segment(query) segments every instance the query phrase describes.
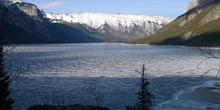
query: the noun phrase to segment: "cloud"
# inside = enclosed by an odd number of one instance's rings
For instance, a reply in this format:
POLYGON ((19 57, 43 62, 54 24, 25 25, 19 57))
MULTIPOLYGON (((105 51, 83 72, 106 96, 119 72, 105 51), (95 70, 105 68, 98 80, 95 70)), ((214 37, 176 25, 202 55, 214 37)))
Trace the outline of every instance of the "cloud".
POLYGON ((39 7, 43 9, 48 8, 54 8, 60 6, 64 4, 63 2, 54 1, 54 2, 45 3, 40 5, 39 7))

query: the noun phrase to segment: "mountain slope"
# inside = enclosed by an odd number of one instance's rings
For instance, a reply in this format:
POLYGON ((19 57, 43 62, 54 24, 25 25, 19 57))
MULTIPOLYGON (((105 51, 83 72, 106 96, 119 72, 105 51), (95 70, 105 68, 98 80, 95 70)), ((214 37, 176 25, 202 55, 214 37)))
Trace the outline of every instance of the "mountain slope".
POLYGON ((131 43, 144 43, 151 44, 172 45, 178 45, 199 46, 220 46, 220 28, 218 25, 220 22, 220 1, 218 0, 200 0, 200 4, 197 5, 189 9, 187 12, 176 19, 171 23, 161 29, 153 35, 147 38, 139 39, 140 40, 131 41, 131 43))
POLYGON ((49 20, 45 19, 43 15, 39 9, 33 4, 22 2, 13 3, 7 2, 0 2, 0 36, 4 38, 4 42, 11 43, 65 43, 86 42, 100 42, 101 40, 92 37, 85 34, 80 30, 73 28, 69 26, 58 24, 50 23, 49 20))
MULTIPOLYGON (((50 19, 51 22, 55 23, 59 23, 69 25, 78 24, 78 26, 81 25, 81 28, 84 27, 85 31, 90 32, 92 33, 87 33, 87 34, 99 39, 106 41, 126 41, 134 39, 141 38, 151 35, 157 30, 161 28, 171 22, 173 20, 170 18, 156 16, 142 15, 137 16, 137 15, 114 14, 94 13, 63 13, 59 14, 51 13, 46 13, 46 17, 50 19)), ((79 27, 75 27, 73 28, 77 28, 79 27)))

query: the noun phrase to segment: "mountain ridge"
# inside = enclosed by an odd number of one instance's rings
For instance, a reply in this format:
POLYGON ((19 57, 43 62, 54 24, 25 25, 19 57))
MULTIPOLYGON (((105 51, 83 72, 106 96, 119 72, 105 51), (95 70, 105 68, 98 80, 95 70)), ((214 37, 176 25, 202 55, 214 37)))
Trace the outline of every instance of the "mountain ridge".
POLYGON ((216 41, 220 41, 218 36, 220 31, 220 29, 218 25, 220 22, 220 1, 216 0, 210 0, 207 2, 206 0, 205 4, 199 5, 189 10, 185 13, 166 26, 159 30, 153 35, 147 38, 140 39, 138 40, 132 41, 129 43, 144 43, 151 44, 170 45, 177 45, 198 46, 220 46, 219 42, 216 41))
POLYGON ((6 44, 9 43, 19 43, 17 44, 24 43, 74 43, 101 42, 101 40, 97 39, 85 34, 80 30, 65 25, 49 23, 51 22, 48 19, 44 18, 44 16, 41 11, 37 8, 37 6, 31 3, 21 2, 11 3, 13 2, 0 2, 0 30, 5 30, 0 32, 1 37, 4 37, 4 41, 6 44))
POLYGON ((96 31, 96 35, 93 36, 96 38, 101 39, 105 41, 127 41, 133 39, 142 38, 146 36, 148 36, 152 34, 157 30, 164 26, 173 20, 173 19, 165 17, 158 16, 142 15, 122 14, 101 13, 46 13, 46 18, 50 19, 51 22, 56 23, 64 23, 62 22, 73 24, 78 23, 83 26, 91 28, 96 31), (111 39, 107 38, 110 37, 111 39))
POLYGON ((70 14, 58 14, 46 13, 41 10, 39 10, 37 6, 31 3, 21 2, 23 1, 15 2, 10 0, 5 2, 0 2, 0 17, 0 21, 3 25, 0 26, 0 30, 5 30, 6 33, 1 32, 0 35, 5 36, 7 42, 14 43, 77 43, 100 42, 122 42, 151 35, 157 30, 169 23, 172 19, 163 17, 155 16, 149 16, 147 17, 143 15, 137 16, 133 15, 113 14, 94 14, 94 13, 78 15, 70 14), (49 14, 52 17, 48 17, 49 14), (76 17, 78 19, 72 19, 76 17))

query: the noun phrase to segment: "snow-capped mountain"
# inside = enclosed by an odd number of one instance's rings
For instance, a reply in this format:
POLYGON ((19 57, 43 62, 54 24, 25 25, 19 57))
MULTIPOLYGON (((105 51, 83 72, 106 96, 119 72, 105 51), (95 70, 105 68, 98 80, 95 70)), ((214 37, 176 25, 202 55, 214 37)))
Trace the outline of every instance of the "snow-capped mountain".
POLYGON ((79 28, 80 26, 80 29, 84 28, 84 31, 92 32, 89 34, 99 39, 101 39, 105 41, 126 41, 144 37, 148 36, 152 34, 156 31, 172 21, 174 19, 159 16, 139 15, 116 14, 95 13, 58 13, 60 14, 54 13, 46 13, 46 18, 50 19, 51 23, 56 23, 67 24, 72 26, 74 24, 79 24, 74 28, 79 28))
POLYGON ((144 37, 148 36, 152 34, 157 30, 172 21, 172 19, 163 17, 156 16, 140 15, 139 16, 135 15, 116 14, 88 13, 64 13, 62 14, 46 13, 42 10, 39 10, 35 4, 23 2, 22 0, 0 0, 0 22, 5 22, 6 24, 0 26, 0 29, 4 30, 6 25, 8 25, 6 33, 7 37, 7 41, 11 43, 73 43, 77 42, 81 43, 86 42, 109 42, 126 41, 144 37), (10 31, 11 28, 14 31, 10 31))

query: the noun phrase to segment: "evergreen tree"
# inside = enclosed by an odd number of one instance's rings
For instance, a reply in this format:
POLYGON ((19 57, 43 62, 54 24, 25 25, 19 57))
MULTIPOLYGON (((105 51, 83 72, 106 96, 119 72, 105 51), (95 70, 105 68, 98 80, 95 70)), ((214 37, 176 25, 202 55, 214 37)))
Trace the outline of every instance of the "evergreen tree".
POLYGON ((3 48, 1 44, 0 49, 0 110, 11 110, 12 108, 12 106, 14 102, 10 97, 10 92, 9 87, 10 81, 10 77, 7 73, 4 68, 3 53, 3 48))
POLYGON ((140 90, 137 94, 138 96, 138 100, 135 106, 131 107, 128 107, 125 109, 130 110, 152 110, 152 107, 154 95, 148 90, 148 87, 150 84, 147 79, 145 75, 145 65, 143 65, 142 70, 143 71, 139 72, 141 75, 140 90))
POLYGON ((137 95, 138 95, 138 101, 136 105, 137 106, 137 110, 151 110, 152 108, 152 100, 154 97, 154 96, 148 89, 148 87, 150 84, 145 76, 145 65, 143 65, 141 73, 141 77, 140 90, 137 95))

